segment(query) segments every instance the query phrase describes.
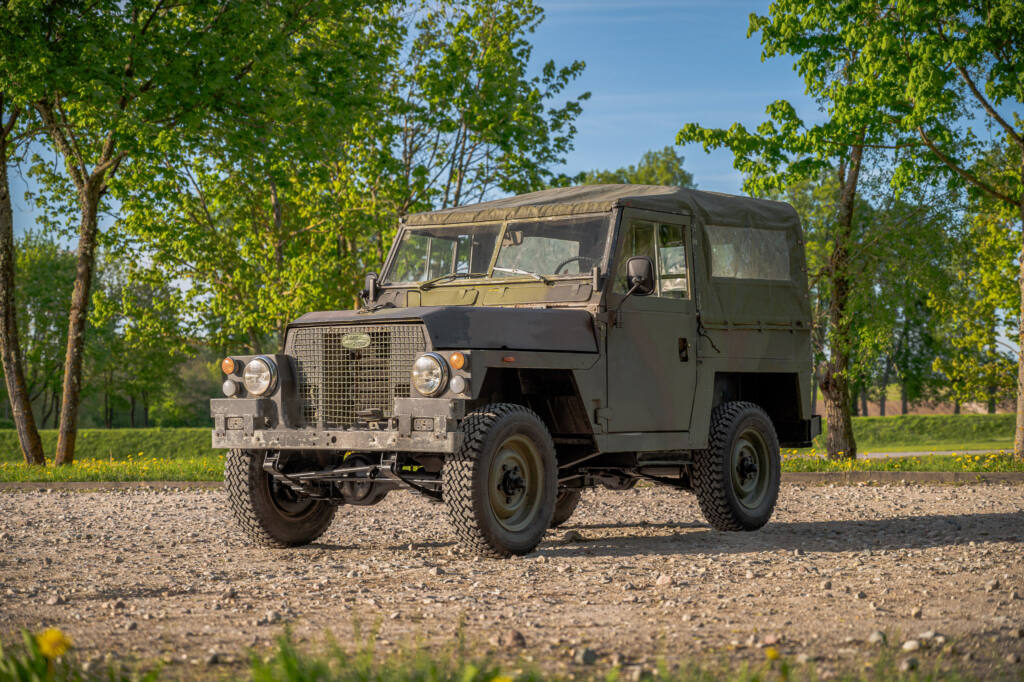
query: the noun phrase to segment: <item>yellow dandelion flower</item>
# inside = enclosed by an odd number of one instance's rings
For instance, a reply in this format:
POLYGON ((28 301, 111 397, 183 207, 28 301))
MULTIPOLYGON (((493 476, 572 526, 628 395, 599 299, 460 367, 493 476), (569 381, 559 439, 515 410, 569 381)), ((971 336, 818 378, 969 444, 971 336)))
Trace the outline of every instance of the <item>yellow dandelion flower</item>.
POLYGON ((514 682, 513 678, 507 675, 499 675, 491 678, 491 682, 514 682))
POLYGON ((767 647, 764 651, 765 657, 770 661, 774 661, 780 659, 780 654, 776 648, 772 647, 767 647))
POLYGON ((54 659, 62 655, 71 647, 72 643, 70 639, 60 630, 55 628, 50 628, 35 637, 41 654, 49 659, 54 659))

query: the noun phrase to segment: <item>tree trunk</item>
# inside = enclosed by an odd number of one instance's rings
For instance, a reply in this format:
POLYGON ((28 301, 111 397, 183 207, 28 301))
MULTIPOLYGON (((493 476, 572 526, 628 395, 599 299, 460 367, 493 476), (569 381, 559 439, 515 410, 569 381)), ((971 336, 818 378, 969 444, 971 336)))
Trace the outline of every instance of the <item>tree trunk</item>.
POLYGON ((25 380, 16 318, 15 293, 15 256, 13 232, 13 216, 7 167, 9 153, 8 140, 18 114, 13 112, 8 120, 4 120, 4 101, 0 94, 0 356, 13 420, 17 433, 24 460, 27 464, 45 465, 45 459, 25 380))
POLYGON ((861 414, 864 416, 869 416, 868 407, 868 398, 866 388, 861 390, 860 394, 861 408, 861 414))
POLYGON ((908 392, 905 384, 901 384, 901 415, 908 415, 908 392))
POLYGON ((135 429, 136 423, 135 418, 136 398, 133 393, 130 397, 130 426, 135 429))
POLYGON ((76 277, 72 294, 69 316, 68 335, 64 366, 64 379, 62 393, 59 428, 55 463, 60 465, 71 464, 73 460, 77 433, 80 399, 84 344, 84 339, 93 273, 97 231, 97 211, 99 199, 99 191, 90 191, 81 209, 81 219, 76 260, 76 277))
POLYGON ((849 400, 849 394, 846 377, 846 367, 840 365, 836 366, 830 362, 824 373, 821 385, 822 394, 824 399, 827 425, 826 447, 829 459, 855 458, 856 454, 849 400))
POLYGON ((143 426, 147 428, 149 427, 148 414, 148 396, 146 391, 142 391, 141 400, 142 398, 142 412, 143 426))
MULTIPOLYGON (((1016 401, 1016 427, 1014 443, 1014 455, 1017 460, 1024 460, 1024 196, 1019 203, 1019 211, 1022 229, 1022 236, 1021 255, 1019 268, 1019 284, 1021 296, 1018 324, 1018 367, 1016 401)), ((1024 166, 1022 166, 1021 179, 1024 182, 1024 166)))
POLYGON ((988 414, 995 414, 997 405, 997 395, 998 389, 996 385, 991 385, 988 387, 987 406, 986 404, 988 414))
POLYGON ((954 401, 954 405, 953 414, 958 416, 961 412, 961 404, 958 398, 954 401))
POLYGON ((104 419, 104 426, 107 430, 111 428, 111 411, 109 405, 109 392, 105 387, 104 394, 104 405, 103 409, 104 419))
POLYGON ((850 290, 850 247, 853 242, 853 218, 857 187, 863 152, 863 148, 860 144, 851 146, 848 169, 844 163, 840 170, 842 186, 838 204, 837 231, 829 261, 832 295, 828 310, 829 334, 828 338, 829 356, 822 374, 821 388, 825 399, 828 428, 826 443, 828 458, 835 459, 856 459, 856 446, 852 426, 849 383, 849 357, 852 344, 848 306, 850 290))

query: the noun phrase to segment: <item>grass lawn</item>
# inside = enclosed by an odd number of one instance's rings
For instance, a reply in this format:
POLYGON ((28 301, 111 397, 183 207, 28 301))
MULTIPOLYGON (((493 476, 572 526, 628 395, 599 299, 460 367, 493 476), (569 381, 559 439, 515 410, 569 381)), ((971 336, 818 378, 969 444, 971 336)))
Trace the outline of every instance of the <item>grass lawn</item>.
POLYGON ((51 465, 46 467, 28 466, 21 462, 0 461, 0 482, 32 481, 215 481, 223 479, 224 458, 221 454, 170 459, 144 456, 131 456, 121 459, 99 458, 79 458, 70 466, 56 467, 51 465))

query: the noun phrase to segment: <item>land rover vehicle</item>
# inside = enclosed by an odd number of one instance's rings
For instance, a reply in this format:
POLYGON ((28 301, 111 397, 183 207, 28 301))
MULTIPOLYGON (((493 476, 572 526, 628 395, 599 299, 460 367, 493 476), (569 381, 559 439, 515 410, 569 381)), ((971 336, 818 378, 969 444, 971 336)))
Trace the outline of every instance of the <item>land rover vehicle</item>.
POLYGON ((806 446, 821 427, 811 410, 810 316, 802 235, 797 215, 789 204, 671 187, 603 185, 548 190, 500 200, 409 216, 400 227, 380 277, 368 274, 362 309, 305 314, 288 327, 282 353, 224 358, 224 398, 212 400, 213 446, 227 449, 225 480, 234 517, 253 542, 281 546, 309 543, 325 532, 340 505, 374 505, 394 488, 407 487, 444 503, 459 542, 482 555, 506 556, 532 552, 549 528, 567 522, 589 485, 623 490, 644 479, 695 493, 704 517, 717 530, 754 530, 769 521, 780 487, 780 446, 806 446))

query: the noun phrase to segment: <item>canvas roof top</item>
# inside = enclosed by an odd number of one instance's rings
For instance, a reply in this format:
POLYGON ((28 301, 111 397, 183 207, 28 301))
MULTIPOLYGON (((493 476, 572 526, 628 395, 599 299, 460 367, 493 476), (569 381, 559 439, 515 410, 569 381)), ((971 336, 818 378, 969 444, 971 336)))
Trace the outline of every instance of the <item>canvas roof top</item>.
POLYGON ((787 203, 670 186, 611 184, 607 185, 589 185, 550 189, 477 204, 408 215, 404 222, 410 226, 423 226, 497 221, 604 212, 619 206, 669 213, 697 215, 705 224, 775 228, 794 227, 799 225, 796 211, 787 203))

